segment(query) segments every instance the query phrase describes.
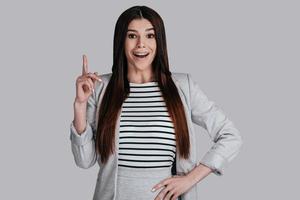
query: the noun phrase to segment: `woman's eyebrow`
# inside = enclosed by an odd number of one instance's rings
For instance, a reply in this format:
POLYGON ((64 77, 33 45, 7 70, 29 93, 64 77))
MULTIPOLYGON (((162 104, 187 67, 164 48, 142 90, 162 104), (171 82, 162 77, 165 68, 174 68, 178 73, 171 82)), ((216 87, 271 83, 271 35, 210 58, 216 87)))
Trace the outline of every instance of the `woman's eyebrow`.
MULTIPOLYGON (((139 32, 136 30, 132 29, 128 29, 127 32, 130 31, 135 32, 139 32)), ((147 28, 146 31, 154 30, 153 26, 152 28, 147 28)))

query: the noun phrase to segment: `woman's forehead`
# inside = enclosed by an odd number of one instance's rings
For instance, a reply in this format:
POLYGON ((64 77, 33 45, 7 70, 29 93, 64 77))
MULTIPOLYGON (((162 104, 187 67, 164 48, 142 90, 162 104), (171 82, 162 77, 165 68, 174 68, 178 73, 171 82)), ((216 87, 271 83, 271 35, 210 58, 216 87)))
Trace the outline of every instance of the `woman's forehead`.
POLYGON ((128 26, 128 31, 147 31, 154 30, 154 28, 150 21, 149 20, 142 18, 144 19, 135 19, 130 22, 128 26))

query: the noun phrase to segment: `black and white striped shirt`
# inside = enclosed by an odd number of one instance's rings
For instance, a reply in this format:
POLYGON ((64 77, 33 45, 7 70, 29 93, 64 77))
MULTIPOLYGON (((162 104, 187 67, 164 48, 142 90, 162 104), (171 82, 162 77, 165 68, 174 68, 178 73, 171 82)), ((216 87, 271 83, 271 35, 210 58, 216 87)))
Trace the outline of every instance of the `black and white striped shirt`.
POLYGON ((172 166, 176 153, 176 144, 174 127, 170 117, 167 111, 166 105, 159 87, 156 81, 144 83, 133 83, 129 82, 130 89, 130 93, 128 97, 123 103, 120 121, 119 138, 119 149, 118 166, 134 168, 149 168, 168 167, 172 166))

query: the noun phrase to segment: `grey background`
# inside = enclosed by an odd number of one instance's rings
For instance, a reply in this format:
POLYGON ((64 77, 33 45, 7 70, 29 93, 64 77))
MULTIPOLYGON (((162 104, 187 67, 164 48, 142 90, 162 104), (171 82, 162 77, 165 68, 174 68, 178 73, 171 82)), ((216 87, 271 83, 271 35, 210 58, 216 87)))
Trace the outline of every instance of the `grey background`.
MULTIPOLYGON (((234 0, 220 1, 186 1, 182 3, 171 1, 44 1, 33 0, 23 1, 0 0, 0 13, 1 34, 0 41, 1 71, 0 87, 1 95, 1 140, 0 151, 1 161, 0 180, 1 188, 0 199, 91 199, 94 191, 98 165, 86 170, 76 167, 71 150, 69 138, 69 126, 73 116, 73 101, 75 97, 75 79, 81 72, 83 53, 88 56, 89 67, 92 72, 106 73, 111 72, 113 31, 118 16, 126 9, 134 5, 147 5, 156 10, 163 18, 166 29, 169 58, 171 71, 191 73, 196 81, 200 83, 204 92, 221 107, 240 130, 245 143, 240 153, 228 167, 222 177, 210 175, 198 184, 201 199, 209 200, 226 199, 296 199, 298 195, 299 165, 299 74, 300 33, 299 28, 299 3, 295 1, 262 0, 242 1, 234 0)), ((195 126, 199 133, 199 159, 203 156, 211 144, 207 135, 199 126, 195 126)))

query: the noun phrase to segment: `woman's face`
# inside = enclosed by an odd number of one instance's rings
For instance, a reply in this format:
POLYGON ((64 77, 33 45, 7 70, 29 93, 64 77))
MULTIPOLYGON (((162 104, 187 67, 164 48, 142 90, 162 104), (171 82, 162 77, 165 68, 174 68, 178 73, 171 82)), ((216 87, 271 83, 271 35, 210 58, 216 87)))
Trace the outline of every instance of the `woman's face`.
POLYGON ((152 25, 147 19, 136 19, 131 21, 128 27, 127 33, 125 41, 125 53, 127 58, 128 68, 133 68, 140 70, 151 69, 153 60, 156 54, 156 43, 154 27, 152 25))

